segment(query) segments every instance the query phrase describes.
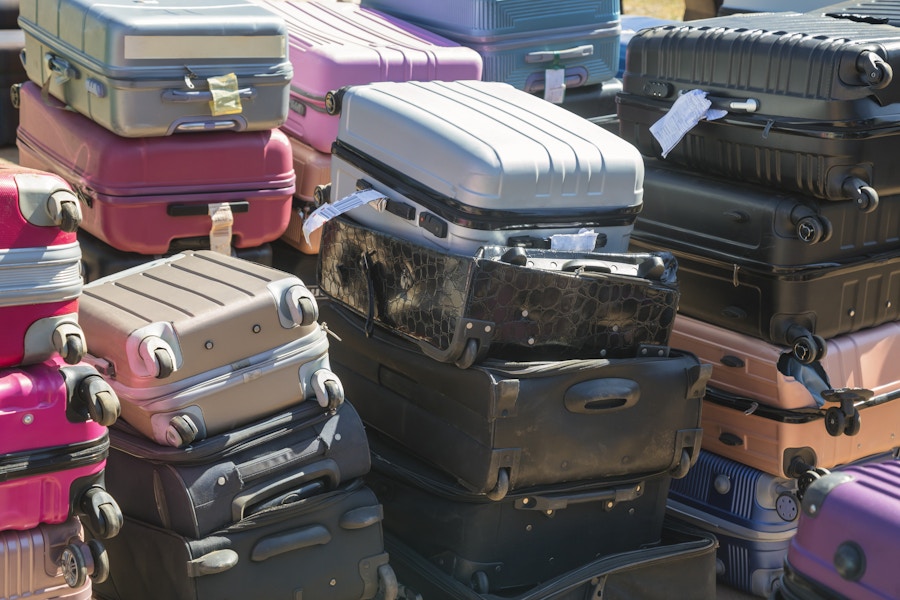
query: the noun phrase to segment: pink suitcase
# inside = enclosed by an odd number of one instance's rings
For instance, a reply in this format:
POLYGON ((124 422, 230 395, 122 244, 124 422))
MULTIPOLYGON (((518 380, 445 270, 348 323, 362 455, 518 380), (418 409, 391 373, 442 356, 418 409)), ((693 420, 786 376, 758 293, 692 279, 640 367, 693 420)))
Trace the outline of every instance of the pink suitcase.
POLYGON ((0 169, 0 332, 0 367, 40 362, 59 352, 71 363, 79 361, 84 353, 85 341, 77 321, 77 309, 82 283, 79 267, 81 255, 75 232, 81 220, 79 204, 69 185, 58 177, 46 172, 11 165, 0 169))
POLYGON ((180 134, 172 137, 128 138, 117 136, 81 114, 63 109, 63 104, 52 98, 42 98, 40 86, 28 81, 19 88, 20 123, 17 142, 21 164, 56 173, 71 184, 81 198, 84 217, 80 227, 117 249, 149 255, 167 253, 172 240, 216 235, 216 240, 241 248, 255 247, 277 239, 287 227, 295 181, 289 141, 280 130, 180 134))
POLYGON ((99 538, 115 536, 121 526, 122 516, 117 505, 104 488, 104 471, 109 448, 107 427, 117 420, 120 410, 117 395, 95 369, 87 364, 65 365, 58 360, 27 366, 0 370, 0 464, 0 529, 28 530, 41 523, 60 524, 72 514, 83 516, 90 529, 99 538))
POLYGON ((316 189, 329 183, 331 178, 331 155, 315 149, 288 134, 291 143, 296 179, 296 190, 289 224, 281 239, 295 248, 306 254, 318 254, 322 231, 320 227, 310 234, 308 242, 302 231, 303 224, 310 213, 318 207, 322 200, 316 189))
POLYGON ((283 129, 321 152, 329 152, 338 132, 339 95, 332 94, 345 86, 368 84, 377 81, 480 80, 482 75, 482 58, 476 51, 397 18, 351 3, 310 0, 255 0, 285 19, 288 28, 290 60, 295 70, 291 85, 289 113, 283 129))

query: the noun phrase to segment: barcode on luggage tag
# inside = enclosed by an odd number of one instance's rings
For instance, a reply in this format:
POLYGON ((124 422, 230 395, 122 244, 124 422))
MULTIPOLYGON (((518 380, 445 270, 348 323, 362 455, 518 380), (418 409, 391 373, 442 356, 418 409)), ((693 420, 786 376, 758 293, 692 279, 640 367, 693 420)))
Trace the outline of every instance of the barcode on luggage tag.
POLYGON ((368 203, 380 200, 385 199, 384 194, 373 189, 366 189, 357 191, 333 203, 324 204, 315 209, 304 222, 302 230, 305 239, 309 244, 309 235, 314 231, 320 227, 327 221, 344 213, 368 203))

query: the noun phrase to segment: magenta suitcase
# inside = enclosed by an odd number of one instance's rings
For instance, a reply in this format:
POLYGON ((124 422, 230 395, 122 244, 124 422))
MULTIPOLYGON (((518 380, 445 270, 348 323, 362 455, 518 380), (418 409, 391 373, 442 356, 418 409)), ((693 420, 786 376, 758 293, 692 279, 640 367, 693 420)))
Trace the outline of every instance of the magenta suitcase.
POLYGON ((883 600, 900 598, 900 577, 897 572, 896 560, 900 527, 900 461, 889 460, 844 468, 840 471, 826 475, 811 484, 804 496, 796 533, 788 548, 781 592, 783 598, 796 599, 816 598, 823 599, 883 600))
POLYGON ((82 283, 79 267, 81 256, 75 232, 81 219, 79 203, 68 184, 57 176, 45 172, 13 166, 0 169, 0 332, 0 367, 40 362, 59 352, 71 363, 77 362, 84 355, 85 341, 77 322, 77 309, 82 283))
POLYGON ((66 109, 55 98, 42 98, 40 86, 28 81, 19 88, 20 123, 17 142, 20 164, 56 173, 71 184, 81 198, 84 217, 80 227, 119 250, 148 254, 165 254, 173 240, 215 235, 215 239, 238 248, 255 247, 279 238, 288 225, 295 182, 290 142, 280 130, 180 134, 172 137, 122 138, 82 115, 66 109))
POLYGON ((0 529, 27 530, 41 523, 60 524, 72 514, 83 516, 88 526, 97 537, 110 537, 118 532, 122 519, 120 509, 104 489, 104 471, 109 448, 107 427, 119 416, 119 403, 114 391, 95 369, 86 364, 64 365, 58 360, 24 367, 3 369, 0 373, 0 516, 0 529))
POLYGON ((329 152, 337 137, 339 104, 334 102, 334 92, 346 86, 367 84, 378 81, 480 80, 482 75, 482 58, 476 51, 397 18, 353 3, 339 3, 327 1, 273 0, 255 0, 282 17, 287 23, 290 58, 294 71, 291 87, 288 118, 282 129, 322 152, 329 152))

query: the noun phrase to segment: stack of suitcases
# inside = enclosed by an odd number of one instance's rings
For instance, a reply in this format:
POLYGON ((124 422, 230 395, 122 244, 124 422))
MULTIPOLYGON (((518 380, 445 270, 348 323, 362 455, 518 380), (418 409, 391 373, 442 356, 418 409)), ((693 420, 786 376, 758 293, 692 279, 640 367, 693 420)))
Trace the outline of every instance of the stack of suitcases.
POLYGON ((617 99, 620 135, 646 155, 644 207, 631 238, 632 251, 670 251, 677 257, 681 298, 670 344, 693 352, 714 367, 703 406, 703 448, 697 468, 673 486, 669 505, 680 517, 713 527, 719 534, 720 575, 728 584, 765 597, 781 579, 782 563, 794 533, 806 488, 829 471, 857 461, 881 462, 900 445, 900 376, 894 358, 900 346, 900 199, 894 178, 898 88, 892 80, 900 39, 900 14, 893 3, 877 1, 835 6, 808 13, 754 13, 654 27, 638 32, 627 45, 623 90, 617 99), (706 101, 696 113, 682 112, 689 97, 706 101), (670 148, 665 134, 673 130, 684 137, 670 148))

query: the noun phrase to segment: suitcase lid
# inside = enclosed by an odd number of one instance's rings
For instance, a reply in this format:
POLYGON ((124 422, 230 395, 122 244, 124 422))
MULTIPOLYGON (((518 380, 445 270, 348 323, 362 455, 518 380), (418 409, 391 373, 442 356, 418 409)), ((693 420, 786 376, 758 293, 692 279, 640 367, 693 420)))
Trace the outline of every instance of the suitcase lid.
POLYGON ((417 183, 460 204, 475 209, 533 210, 550 213, 554 210, 640 206, 643 194, 644 161, 636 148, 618 136, 565 109, 501 82, 464 81, 432 82, 383 82, 349 88, 343 96, 338 141, 404 174, 417 183))

